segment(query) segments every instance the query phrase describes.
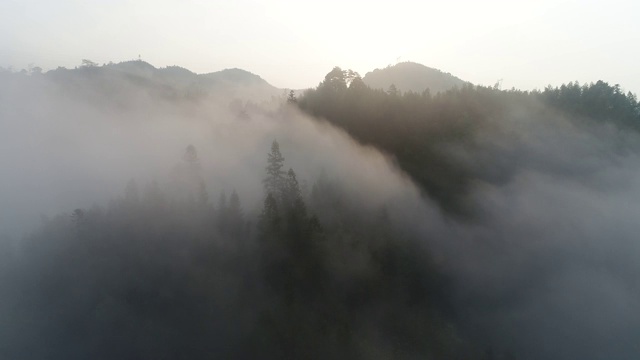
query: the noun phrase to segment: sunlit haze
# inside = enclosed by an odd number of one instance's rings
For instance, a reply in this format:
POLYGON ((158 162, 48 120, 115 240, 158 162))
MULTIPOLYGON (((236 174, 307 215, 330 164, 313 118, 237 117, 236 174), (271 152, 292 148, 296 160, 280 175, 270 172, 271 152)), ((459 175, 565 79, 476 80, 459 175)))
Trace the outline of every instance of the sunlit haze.
POLYGON ((80 64, 81 59, 89 59, 101 64, 141 58, 157 67, 177 65, 198 73, 206 73, 236 67, 256 73, 273 85, 282 88, 306 88, 315 86, 334 65, 354 69, 362 74, 401 61, 413 61, 447 72, 477 84, 492 85, 501 80, 503 88, 532 89, 574 81, 590 82, 602 79, 636 93, 640 92, 640 50, 638 46, 640 2, 630 0, 598 1, 557 0, 527 1, 379 1, 357 2, 331 1, 196 1, 159 0, 153 1, 95 0, 89 1, 5 0, 0 3, 0 66, 17 70, 33 64, 47 70, 60 66, 72 68, 80 64))

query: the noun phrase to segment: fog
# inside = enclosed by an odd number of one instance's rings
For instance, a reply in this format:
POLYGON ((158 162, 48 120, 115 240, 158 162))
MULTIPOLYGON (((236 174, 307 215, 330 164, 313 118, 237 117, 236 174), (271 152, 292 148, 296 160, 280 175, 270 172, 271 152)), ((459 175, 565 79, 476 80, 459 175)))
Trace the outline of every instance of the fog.
MULTIPOLYGON (((501 354, 511 353, 522 359, 636 359, 640 353, 640 246, 639 242, 640 158, 637 153, 638 135, 607 125, 596 125, 548 111, 545 118, 529 118, 531 112, 514 105, 508 122, 490 122, 480 129, 473 143, 453 144, 444 150, 483 175, 473 183, 473 218, 460 218, 443 211, 396 166, 393 157, 355 142, 343 131, 290 107, 280 98, 253 106, 239 96, 246 111, 242 117, 230 103, 234 98, 208 94, 189 101, 160 98, 145 87, 122 82, 123 92, 109 95, 102 91, 98 82, 64 84, 47 75, 9 75, 0 82, 0 232, 19 255, 22 236, 31 232, 47 217, 107 203, 121 195, 130 178, 141 184, 156 181, 162 188, 171 189, 172 174, 190 143, 196 147, 210 199, 236 190, 249 217, 257 218, 264 199, 263 186, 267 154, 273 141, 278 140, 288 168, 294 168, 306 193, 319 178, 326 177, 338 183, 349 204, 364 214, 384 207, 393 225, 415 238, 451 282, 447 306, 462 338, 501 354)), ((383 343, 371 346, 383 358, 387 347, 383 343)))
POLYGON ((222 191, 230 192, 235 189, 244 196, 243 201, 251 207, 262 203, 262 182, 267 153, 273 140, 278 140, 286 153, 287 166, 295 169, 301 179, 311 183, 322 173, 343 179, 353 197, 369 198, 371 193, 377 194, 366 201, 379 204, 402 193, 417 194, 409 180, 395 173, 389 161, 374 149, 358 146, 343 132, 291 110, 283 112, 271 109, 273 104, 263 104, 266 109, 250 112, 248 118, 239 118, 228 97, 213 96, 200 99, 195 103, 173 102, 155 98, 143 89, 129 90, 127 102, 121 109, 114 99, 100 94, 90 95, 90 99, 78 98, 78 93, 95 93, 97 89, 91 88, 71 91, 48 79, 27 79, 23 82, 5 83, 0 98, 2 140, 0 149, 3 171, 0 185, 3 189, 2 228, 8 235, 17 236, 28 230, 44 216, 103 203, 120 194, 130 178, 142 183, 156 181, 168 187, 173 168, 182 161, 183 150, 190 144, 196 146, 208 186, 214 198, 222 191))
POLYGON ((607 125, 591 125, 578 119, 570 120, 557 115, 544 119, 524 119, 514 112, 512 124, 501 124, 502 135, 488 136, 481 141, 492 142, 490 156, 499 161, 512 162, 512 175, 500 186, 479 184, 475 195, 482 213, 482 222, 464 228, 449 250, 452 269, 460 280, 459 299, 473 333, 492 338, 495 343, 509 344, 524 358, 632 359, 640 353, 638 327, 640 316, 638 312, 640 266, 636 263, 640 252, 638 237, 638 202, 640 194, 640 159, 637 153, 638 135, 607 125))

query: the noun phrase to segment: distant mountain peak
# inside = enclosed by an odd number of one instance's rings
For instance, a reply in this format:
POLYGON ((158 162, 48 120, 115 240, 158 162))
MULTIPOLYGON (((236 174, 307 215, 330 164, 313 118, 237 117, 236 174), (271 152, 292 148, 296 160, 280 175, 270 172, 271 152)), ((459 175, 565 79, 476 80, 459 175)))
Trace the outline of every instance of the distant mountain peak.
POLYGON ((154 66, 147 62, 142 60, 128 60, 130 61, 125 61, 117 63, 111 63, 106 66, 120 70, 131 71, 153 71, 158 70, 154 66))
POLYGON ((448 73, 443 72, 437 69, 431 68, 421 64, 408 61, 399 63, 395 65, 390 65, 382 69, 376 69, 366 74, 363 79, 366 84, 373 88, 380 88, 386 90, 393 84, 400 91, 404 92, 411 91, 421 93, 427 89, 432 93, 443 92, 456 87, 461 87, 468 83, 448 73))
POLYGON ((177 74, 188 75, 196 75, 193 72, 183 67, 174 65, 172 66, 168 66, 159 69, 161 72, 177 74))
POLYGON ((203 76, 213 80, 230 82, 248 85, 259 84, 269 84, 259 76, 255 74, 245 70, 237 68, 229 68, 220 71, 204 74, 203 76))

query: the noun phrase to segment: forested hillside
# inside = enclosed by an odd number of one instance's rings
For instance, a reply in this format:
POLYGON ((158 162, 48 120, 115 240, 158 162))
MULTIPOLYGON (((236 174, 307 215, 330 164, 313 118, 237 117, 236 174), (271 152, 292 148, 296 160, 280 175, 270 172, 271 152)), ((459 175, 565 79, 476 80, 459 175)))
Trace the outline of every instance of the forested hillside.
POLYGON ((0 324, 0 358, 15 359, 448 359, 636 359, 640 318, 635 305, 640 298, 637 205, 640 200, 640 109, 636 96, 603 81, 582 85, 574 83, 532 92, 466 85, 439 92, 371 88, 356 72, 334 68, 316 88, 287 98, 255 75, 236 69, 201 76, 179 67, 159 69, 140 61, 100 66, 90 63, 75 69, 25 73, 0 72, 0 161, 6 165, 0 183, 0 324))
POLYGON ((467 85, 439 93, 387 91, 370 87, 354 72, 334 68, 316 89, 308 90, 298 102, 301 109, 314 116, 320 117, 344 129, 357 140, 385 151, 395 159, 400 167, 416 181, 430 197, 436 199, 443 208, 453 213, 468 215, 473 206, 468 199, 473 187, 478 181, 499 184, 509 181, 518 170, 533 160, 518 141, 520 136, 529 136, 521 124, 534 119, 546 120, 568 116, 574 124, 585 121, 596 124, 617 126, 622 131, 640 130, 640 106, 634 94, 623 93, 618 85, 612 86, 604 82, 581 85, 572 83, 555 88, 549 87, 541 91, 525 92, 513 89, 505 91, 490 87, 467 85))
POLYGON ((14 327, 2 330, 1 354, 6 358, 109 359, 132 356, 139 359, 210 358, 372 358, 374 349, 394 358, 410 358, 419 354, 451 359, 473 351, 457 337, 443 306, 447 283, 409 233, 405 234, 388 220, 383 208, 366 210, 355 204, 345 203, 339 184, 319 177, 309 194, 303 194, 294 169, 287 169, 278 143, 274 141, 266 157, 264 178, 253 181, 263 184, 265 196, 259 216, 252 217, 241 204, 242 193, 222 194, 213 202, 203 181, 197 149, 188 146, 179 167, 180 191, 171 196, 155 183, 139 185, 131 179, 122 194, 108 205, 76 210, 53 217, 23 240, 21 257, 4 257, 2 287, 11 290, 4 295, 2 317, 14 327))

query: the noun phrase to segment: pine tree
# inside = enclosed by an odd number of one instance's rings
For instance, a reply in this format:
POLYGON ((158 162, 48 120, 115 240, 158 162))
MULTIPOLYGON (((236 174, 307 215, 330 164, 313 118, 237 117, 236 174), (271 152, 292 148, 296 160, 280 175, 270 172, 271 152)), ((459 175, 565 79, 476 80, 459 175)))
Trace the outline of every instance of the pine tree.
POLYGON ((294 201, 301 197, 301 193, 298 181, 295 172, 290 168, 287 173, 285 184, 285 196, 287 204, 293 204, 294 201))
POLYGON ((292 90, 290 90, 290 91, 287 98, 287 103, 290 104, 297 104, 297 98, 294 91, 292 90))
POLYGON ((271 194, 276 198, 281 197, 283 192, 284 178, 285 173, 282 169, 284 162, 284 158, 280 152, 279 146, 278 142, 274 140, 271 147, 271 151, 268 155, 268 164, 266 168, 267 176, 263 181, 266 195, 271 194))

